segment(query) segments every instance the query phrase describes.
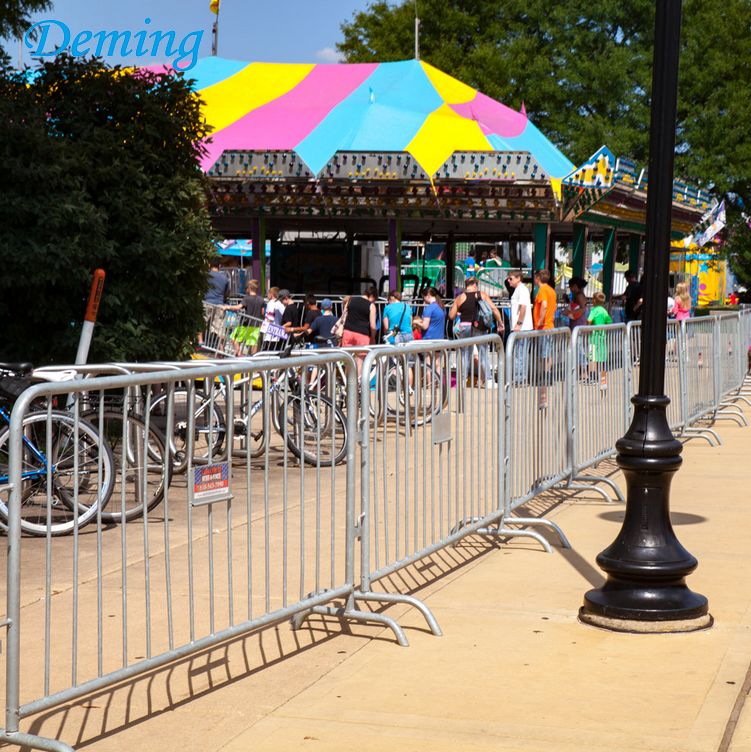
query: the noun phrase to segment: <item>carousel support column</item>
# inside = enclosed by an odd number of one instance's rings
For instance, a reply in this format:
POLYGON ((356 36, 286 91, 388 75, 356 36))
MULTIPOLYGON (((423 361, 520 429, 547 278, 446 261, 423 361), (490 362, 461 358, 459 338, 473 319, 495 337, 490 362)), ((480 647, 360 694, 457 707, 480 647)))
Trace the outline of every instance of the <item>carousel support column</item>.
POLYGON ((265 269, 266 265, 265 252, 265 217, 253 217, 251 226, 252 248, 252 275, 254 279, 259 280, 261 286, 261 290, 265 292, 265 269))
POLYGON ((631 234, 629 238, 629 269, 633 270, 638 277, 639 269, 641 242, 641 236, 637 234, 631 234))
POLYGON ((552 232, 548 232, 548 240, 547 255, 546 268, 550 271, 553 286, 555 286, 556 265, 555 252, 555 241, 552 232))
POLYGON ((665 395, 666 308, 669 274, 669 247, 671 227, 681 9, 681 0, 660 0, 656 6, 649 159, 650 184, 647 199, 646 228, 645 310, 642 325, 642 344, 638 394, 632 398, 634 417, 625 435, 616 442, 617 462, 626 479, 627 497, 624 521, 613 543, 597 556, 597 563, 607 576, 605 584, 586 593, 579 618, 586 623, 614 631, 641 632, 687 632, 711 626, 707 597, 689 590, 685 579, 697 568, 698 560, 681 545, 671 524, 669 499, 672 477, 680 469, 682 445, 671 433, 665 412, 671 400, 665 395))
POLYGON ((549 241, 549 225, 546 223, 534 223, 534 243, 533 266, 533 271, 544 269, 547 262, 549 241))
POLYGON ((445 248, 446 279, 445 288, 445 297, 450 300, 453 300, 455 293, 455 280, 456 250, 455 241, 453 233, 449 231, 445 248))
POLYGON ((617 236, 617 232, 615 228, 606 228, 604 236, 603 277, 602 281, 604 293, 608 302, 612 299, 613 281, 615 263, 617 236))
POLYGON ((391 218, 388 222, 388 248, 389 270, 389 291, 396 290, 401 291, 402 282, 401 277, 401 224, 399 220, 395 218, 391 218))
POLYGON ((572 270, 573 276, 583 277, 585 272, 586 255, 587 245, 587 226, 579 223, 574 223, 573 228, 573 247, 572 270))

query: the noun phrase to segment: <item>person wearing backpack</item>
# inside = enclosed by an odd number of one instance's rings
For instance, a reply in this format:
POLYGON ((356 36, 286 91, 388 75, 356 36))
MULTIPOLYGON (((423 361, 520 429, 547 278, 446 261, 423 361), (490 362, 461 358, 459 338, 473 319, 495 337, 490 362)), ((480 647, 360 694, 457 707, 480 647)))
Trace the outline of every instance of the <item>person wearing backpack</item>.
MULTIPOLYGON (((476 277, 469 277, 465 282, 465 291, 458 296, 454 301, 449 312, 449 319, 455 322, 454 327, 454 332, 458 339, 463 339, 475 337, 490 333, 495 325, 499 334, 503 333, 503 320, 500 312, 487 294, 478 290, 478 281, 476 277)), ((497 384, 489 370, 487 344, 476 347, 478 351, 480 383, 485 383, 488 388, 495 388, 497 384)), ((465 379, 469 378, 470 372, 470 357, 474 348, 467 346, 462 351, 463 375, 465 379)))

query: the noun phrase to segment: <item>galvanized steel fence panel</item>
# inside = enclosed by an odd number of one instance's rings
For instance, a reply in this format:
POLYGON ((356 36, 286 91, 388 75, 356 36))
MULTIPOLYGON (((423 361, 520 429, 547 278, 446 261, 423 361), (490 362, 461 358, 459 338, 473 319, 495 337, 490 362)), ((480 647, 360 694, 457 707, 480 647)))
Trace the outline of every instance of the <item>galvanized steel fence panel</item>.
POLYGON ((683 350, 682 364, 685 375, 684 405, 683 412, 685 424, 691 425, 716 409, 715 378, 715 333, 716 323, 712 317, 686 319, 681 322, 683 350))
POLYGON ((571 473, 571 456, 567 444, 570 399, 569 374, 571 370, 570 333, 567 328, 542 331, 512 333, 508 340, 506 354, 506 449, 507 455, 508 511, 512 510, 538 494, 567 479, 571 473))
MULTIPOLYGON (((681 360, 681 354, 683 347, 683 341, 680 322, 673 320, 668 320, 666 324, 666 346, 665 379, 664 385, 665 393, 670 399, 666 414, 670 429, 677 435, 686 424, 683 406, 685 385, 685 372, 681 360)), ((642 348, 641 336, 642 332, 642 326, 640 320, 627 323, 630 366, 629 381, 630 394, 634 394, 638 391, 642 348)), ((633 413, 633 406, 629 404, 629 420, 633 413)))
POLYGON ((0 463, 8 467, 9 485, 0 490, 0 506, 6 520, 8 548, 8 613, 5 740, 11 741, 21 719, 235 636, 352 594, 354 586, 353 516, 357 378, 353 358, 344 352, 320 351, 304 357, 233 362, 229 364, 37 385, 22 394, 13 409, 10 427, 0 431, 0 463), (348 398, 344 423, 325 400, 322 388, 336 367, 346 373, 348 398), (236 440, 249 429, 251 411, 268 433, 258 452, 236 440), (107 516, 128 513, 141 503, 141 511, 129 525, 107 516), (176 483, 171 469, 184 462, 186 475, 176 483), (34 474, 39 452, 50 461, 34 474), (272 410, 278 410, 277 433, 272 432, 272 410), (24 530, 42 534, 39 538, 21 537, 24 530), (52 407, 71 403, 69 413, 52 407), (54 537, 66 524, 68 537, 54 537), (337 461, 346 461, 344 472, 336 471, 337 461))
POLYGON ((723 397, 740 387, 743 381, 745 373, 741 361, 742 349, 741 320, 738 314, 715 316, 717 341, 715 350, 718 367, 718 386, 717 403, 721 401, 723 397))
POLYGON ((571 459, 572 473, 576 474, 615 453, 615 443, 627 430, 629 418, 630 378, 631 361, 626 327, 623 323, 600 327, 584 326, 577 327, 572 331, 571 348, 573 354, 571 374, 571 459))
POLYGON ((422 342, 373 350, 363 361, 361 384, 361 591, 368 592, 373 582, 499 518, 503 512, 502 418, 503 382, 502 343, 494 334, 453 342, 422 342))

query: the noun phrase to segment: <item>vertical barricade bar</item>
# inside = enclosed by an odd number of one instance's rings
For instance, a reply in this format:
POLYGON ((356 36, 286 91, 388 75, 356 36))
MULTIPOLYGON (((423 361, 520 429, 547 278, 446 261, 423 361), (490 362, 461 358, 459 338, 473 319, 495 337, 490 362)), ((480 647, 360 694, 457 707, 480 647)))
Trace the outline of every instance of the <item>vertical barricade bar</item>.
MULTIPOLYGON (((362 532, 355 519, 356 475, 357 448, 360 436, 357 369, 351 356, 346 363, 346 416, 348 431, 348 443, 346 459, 346 500, 345 504, 346 526, 345 555, 346 563, 345 580, 354 593, 356 583, 356 552, 358 533, 362 532)), ((348 606, 352 606, 351 595, 348 606)))
POLYGON ((9 437, 9 458, 8 469, 10 492, 8 508, 7 551, 7 591, 6 704, 5 733, 13 734, 19 731, 20 679, 20 584, 21 538, 22 470, 22 452, 23 420, 27 407, 27 402, 22 395, 12 410, 9 437))

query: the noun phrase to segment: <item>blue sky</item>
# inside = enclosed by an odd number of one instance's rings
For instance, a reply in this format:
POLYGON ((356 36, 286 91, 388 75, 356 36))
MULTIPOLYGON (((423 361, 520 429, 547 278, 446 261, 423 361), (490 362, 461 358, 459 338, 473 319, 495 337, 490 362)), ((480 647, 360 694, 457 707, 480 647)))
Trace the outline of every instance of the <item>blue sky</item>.
MULTIPOLYGON (((340 23, 351 18, 353 13, 367 7, 368 0, 227 0, 221 0, 219 23, 219 56, 240 60, 280 62, 336 62, 335 44, 341 39, 340 23)), ((199 57, 208 56, 211 50, 211 27, 214 17, 209 8, 209 0, 87 0, 54 0, 52 10, 32 17, 33 21, 55 19, 67 25, 73 37, 82 30, 103 31, 175 31, 178 41, 190 32, 204 29, 199 57), (148 27, 143 20, 147 18, 152 19, 148 27)), ((107 58, 110 63, 149 64, 168 60, 163 56, 154 58, 146 57, 135 59, 107 58)), ((18 43, 8 42, 5 46, 15 64, 18 58, 18 43)), ((24 63, 32 63, 29 52, 24 50, 24 63)), ((50 42, 55 40, 54 33, 50 31, 50 42)))

